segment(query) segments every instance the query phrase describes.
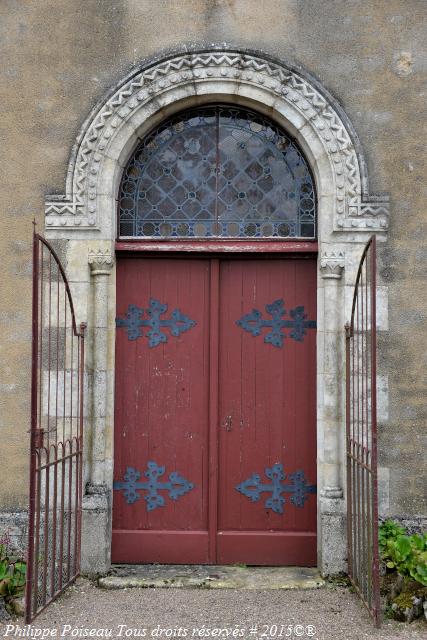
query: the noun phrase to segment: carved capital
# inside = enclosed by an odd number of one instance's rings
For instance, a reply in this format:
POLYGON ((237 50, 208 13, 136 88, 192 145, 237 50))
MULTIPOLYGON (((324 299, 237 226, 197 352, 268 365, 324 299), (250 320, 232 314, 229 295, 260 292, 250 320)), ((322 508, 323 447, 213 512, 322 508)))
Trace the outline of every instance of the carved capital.
POLYGON ((109 249, 98 249, 97 251, 93 250, 89 250, 88 257, 88 262, 93 276, 100 275, 109 275, 114 264, 114 257, 109 249))
POLYGON ((343 271, 345 267, 345 257, 343 252, 333 252, 329 253, 324 252, 321 258, 320 264, 321 274, 322 278, 327 279, 340 279, 343 271))

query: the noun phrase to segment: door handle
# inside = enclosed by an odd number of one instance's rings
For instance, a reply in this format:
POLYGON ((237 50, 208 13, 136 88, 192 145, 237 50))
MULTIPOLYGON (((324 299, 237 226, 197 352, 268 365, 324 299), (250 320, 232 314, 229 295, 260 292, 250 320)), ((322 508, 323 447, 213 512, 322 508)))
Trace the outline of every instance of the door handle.
POLYGON ((227 432, 231 432, 232 430, 232 417, 233 416, 229 415, 224 419, 222 426, 227 432))

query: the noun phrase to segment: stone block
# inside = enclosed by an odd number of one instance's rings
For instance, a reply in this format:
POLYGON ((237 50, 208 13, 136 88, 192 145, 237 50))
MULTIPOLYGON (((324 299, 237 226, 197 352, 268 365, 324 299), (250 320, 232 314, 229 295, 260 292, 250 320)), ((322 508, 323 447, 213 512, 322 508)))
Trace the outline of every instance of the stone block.
POLYGON ((19 555, 25 554, 27 547, 28 510, 18 510, 16 511, 0 511, 0 538, 6 537, 9 542, 10 548, 14 554, 19 555))
POLYGON ((385 467, 378 467, 378 510, 380 516, 385 516, 389 513, 390 505, 390 469, 385 467))
POLYGON ((319 518, 320 524, 319 535, 320 539, 319 550, 319 566, 322 576, 332 576, 347 572, 347 543, 346 518, 343 512, 344 501, 339 499, 329 500, 320 497, 320 513, 319 518), (333 512, 336 503, 338 507, 338 511, 333 512))
POLYGON ((111 563, 111 492, 107 487, 102 485, 95 487, 88 487, 89 492, 83 497, 82 510, 81 566, 81 572, 86 575, 93 576, 104 574, 110 569, 111 563))

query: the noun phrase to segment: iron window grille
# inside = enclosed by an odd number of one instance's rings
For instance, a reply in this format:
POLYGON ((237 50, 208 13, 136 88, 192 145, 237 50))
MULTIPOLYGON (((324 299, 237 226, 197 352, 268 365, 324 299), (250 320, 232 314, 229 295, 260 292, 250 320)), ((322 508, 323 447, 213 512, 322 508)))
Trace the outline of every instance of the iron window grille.
POLYGON ((316 200, 314 180, 308 164, 298 144, 274 122, 251 110, 224 105, 211 105, 184 111, 165 121, 142 140, 134 151, 124 171, 118 197, 119 213, 119 234, 121 238, 301 238, 312 239, 316 237, 316 200))

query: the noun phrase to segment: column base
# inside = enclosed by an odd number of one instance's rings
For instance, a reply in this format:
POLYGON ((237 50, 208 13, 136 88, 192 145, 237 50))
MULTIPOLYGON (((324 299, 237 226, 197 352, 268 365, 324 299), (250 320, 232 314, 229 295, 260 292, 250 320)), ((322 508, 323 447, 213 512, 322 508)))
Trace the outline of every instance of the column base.
POLYGON ((81 573, 90 576, 103 575, 107 573, 111 566, 111 491, 104 485, 88 485, 82 501, 82 529, 81 552, 81 573))
POLYGON ((343 489, 337 486, 328 486, 323 488, 322 492, 322 496, 326 498, 333 499, 338 499, 343 498, 343 489))
POLYGON ((318 554, 318 567, 323 577, 340 575, 347 572, 347 519, 345 505, 345 501, 341 498, 330 498, 325 496, 322 491, 319 501, 318 534, 319 545, 318 554))

